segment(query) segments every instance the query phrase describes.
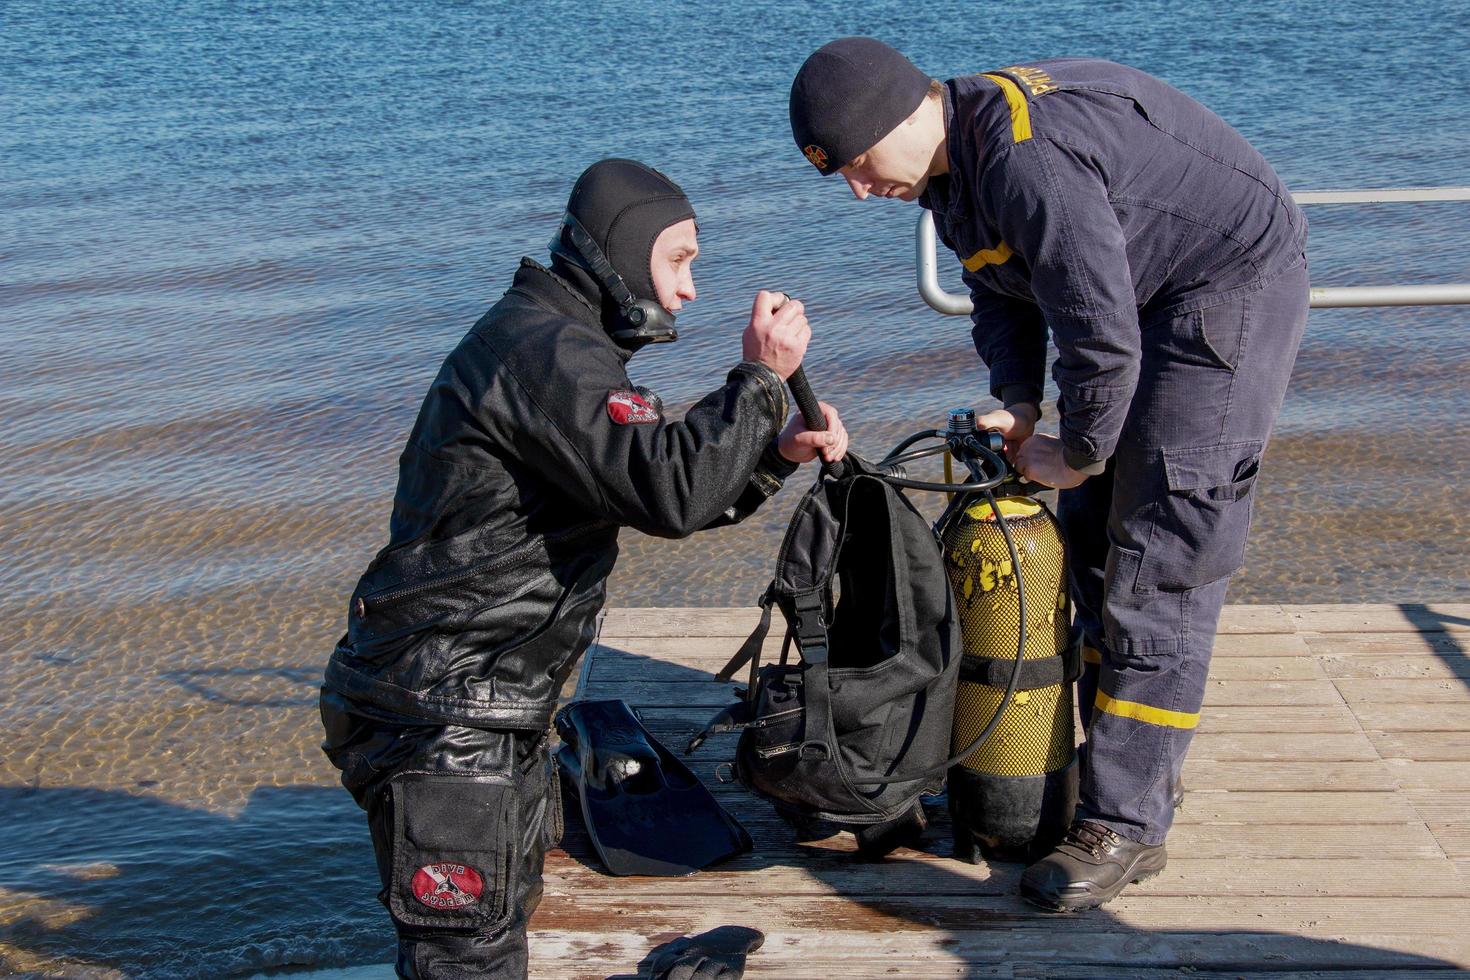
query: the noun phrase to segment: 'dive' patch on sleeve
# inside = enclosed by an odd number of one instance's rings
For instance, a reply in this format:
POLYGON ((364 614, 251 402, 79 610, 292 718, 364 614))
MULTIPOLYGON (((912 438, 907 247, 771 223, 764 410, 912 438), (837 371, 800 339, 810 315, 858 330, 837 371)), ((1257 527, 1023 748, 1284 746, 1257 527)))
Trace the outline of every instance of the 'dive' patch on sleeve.
POLYGON ((617 390, 610 392, 607 401, 607 412, 614 423, 621 425, 651 423, 659 421, 660 416, 658 411, 647 403, 639 394, 629 390, 617 390))

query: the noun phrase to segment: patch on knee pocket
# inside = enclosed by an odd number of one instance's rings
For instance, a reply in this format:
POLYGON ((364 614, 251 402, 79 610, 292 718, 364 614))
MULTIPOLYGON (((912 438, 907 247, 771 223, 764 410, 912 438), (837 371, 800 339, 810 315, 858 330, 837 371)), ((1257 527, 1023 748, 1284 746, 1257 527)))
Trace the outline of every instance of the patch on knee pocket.
POLYGON ((394 779, 390 785, 393 811, 393 869, 388 908, 396 921, 411 926, 482 929, 508 917, 507 890, 518 837, 514 787, 508 778, 407 774, 394 779))

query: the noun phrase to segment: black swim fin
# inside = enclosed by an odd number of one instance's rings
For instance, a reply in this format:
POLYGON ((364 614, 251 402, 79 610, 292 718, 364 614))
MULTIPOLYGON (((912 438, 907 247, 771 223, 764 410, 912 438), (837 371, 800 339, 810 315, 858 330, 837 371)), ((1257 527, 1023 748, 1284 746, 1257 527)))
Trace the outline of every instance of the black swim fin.
POLYGON ((579 798, 584 821, 597 852, 611 875, 683 876, 750 850, 753 842, 743 827, 721 807, 695 775, 644 728, 632 710, 623 700, 578 701, 563 707, 554 720, 562 743, 554 755, 562 775, 579 798))

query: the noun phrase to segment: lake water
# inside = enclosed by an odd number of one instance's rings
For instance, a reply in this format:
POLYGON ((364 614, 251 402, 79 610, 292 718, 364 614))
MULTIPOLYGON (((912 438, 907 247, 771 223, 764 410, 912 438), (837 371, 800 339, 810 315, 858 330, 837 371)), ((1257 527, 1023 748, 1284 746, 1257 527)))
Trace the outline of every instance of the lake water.
MULTIPOLYGON (((868 455, 985 393, 965 321, 932 313, 913 289, 913 205, 852 201, 838 178, 819 179, 792 146, 785 114, 790 78, 808 52, 833 37, 864 32, 889 40, 937 78, 1063 53, 1109 57, 1156 73, 1210 105, 1254 142, 1294 189, 1470 184, 1470 5, 1461 0, 1366 6, 1311 0, 1273 4, 973 3, 794 5, 313 3, 46 4, 11 1, 0 7, 0 475, 0 613, 0 972, 51 969, 78 976, 220 976, 290 965, 382 962, 391 950, 360 817, 317 750, 314 690, 356 575, 385 538, 398 452, 440 359, 503 290, 521 254, 541 255, 576 174, 601 156, 636 156, 680 181, 700 214, 699 300, 680 316, 680 343, 640 354, 629 371, 677 407, 710 390, 739 355, 739 334, 755 288, 783 289, 806 300, 815 333, 807 371, 868 455)), ((1464 308, 1314 311, 1260 491, 1253 540, 1231 602, 1464 601, 1470 594, 1464 485, 1470 474, 1470 341, 1464 308)), ((1309 207, 1316 285, 1470 281, 1470 205, 1309 207)), ((764 587, 794 491, 747 526, 673 543, 628 534, 610 600, 621 605, 746 605, 764 587)))

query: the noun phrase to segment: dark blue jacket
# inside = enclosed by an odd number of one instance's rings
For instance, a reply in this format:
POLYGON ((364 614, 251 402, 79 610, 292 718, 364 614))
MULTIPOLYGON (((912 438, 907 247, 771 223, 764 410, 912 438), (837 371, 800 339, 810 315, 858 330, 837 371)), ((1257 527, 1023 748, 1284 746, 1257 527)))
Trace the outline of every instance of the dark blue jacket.
POLYGON ((934 213, 940 238, 960 257, 975 306, 973 334, 977 350, 990 369, 991 393, 1007 403, 1041 399, 1048 329, 1059 354, 1053 372, 1060 391, 1061 433, 1069 463, 1080 468, 1113 454, 1138 380, 1141 355, 1151 333, 1140 329, 1262 287, 1303 255, 1307 220, 1264 158, 1227 123, 1185 94, 1138 70, 1100 60, 1059 58, 951 80, 943 87, 951 174, 933 179, 919 201, 934 213))

